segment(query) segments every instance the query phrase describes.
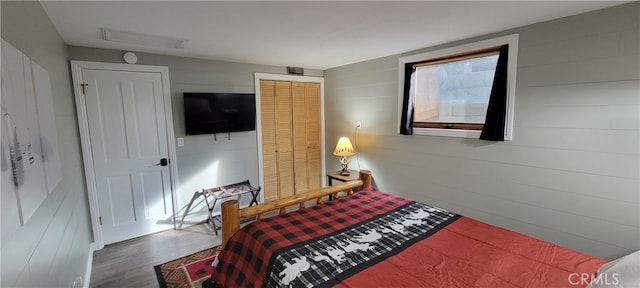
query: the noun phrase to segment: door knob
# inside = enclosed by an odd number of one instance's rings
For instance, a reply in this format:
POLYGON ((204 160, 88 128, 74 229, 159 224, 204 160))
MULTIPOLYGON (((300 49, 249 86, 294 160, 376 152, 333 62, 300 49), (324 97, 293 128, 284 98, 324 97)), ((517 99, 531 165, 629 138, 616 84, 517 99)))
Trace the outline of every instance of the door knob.
POLYGON ((161 160, 160 158, 160 163, 159 163, 155 165, 163 166, 167 166, 168 164, 168 159, 166 158, 162 158, 161 160))

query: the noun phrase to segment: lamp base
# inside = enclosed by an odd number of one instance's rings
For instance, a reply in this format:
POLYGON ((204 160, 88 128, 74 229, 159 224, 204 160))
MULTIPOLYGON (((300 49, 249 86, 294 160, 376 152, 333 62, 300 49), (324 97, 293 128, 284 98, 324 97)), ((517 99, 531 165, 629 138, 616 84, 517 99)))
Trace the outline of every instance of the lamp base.
POLYGON ((348 176, 350 175, 350 171, 348 169, 344 169, 340 171, 340 175, 344 176, 348 176))

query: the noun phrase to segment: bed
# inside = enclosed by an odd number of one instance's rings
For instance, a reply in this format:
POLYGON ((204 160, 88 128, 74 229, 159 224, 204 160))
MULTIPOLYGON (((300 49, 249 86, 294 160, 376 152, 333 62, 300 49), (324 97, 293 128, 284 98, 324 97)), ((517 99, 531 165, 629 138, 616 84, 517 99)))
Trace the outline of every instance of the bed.
POLYGON ((578 279, 592 277, 605 261, 585 254, 515 232, 494 226, 435 207, 392 194, 370 189, 371 173, 365 170, 360 180, 325 188, 243 209, 234 201, 225 202, 222 207, 223 231, 223 249, 220 253, 211 278, 219 287, 584 287, 589 283, 578 279), (302 209, 263 219, 264 212, 283 209, 295 204, 302 209), (240 218, 255 217, 260 219, 240 228, 240 218), (304 208, 305 204, 314 199, 319 205, 304 208), (335 200, 321 203, 330 194, 335 200), (340 191, 346 195, 338 198, 340 191))

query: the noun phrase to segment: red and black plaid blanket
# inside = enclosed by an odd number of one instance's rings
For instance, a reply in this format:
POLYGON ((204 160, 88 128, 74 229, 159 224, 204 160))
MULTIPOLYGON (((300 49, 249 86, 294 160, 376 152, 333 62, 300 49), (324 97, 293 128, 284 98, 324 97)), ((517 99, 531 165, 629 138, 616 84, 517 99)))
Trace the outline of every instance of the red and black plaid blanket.
POLYGON ((223 287, 328 287, 390 256, 398 253, 414 243, 429 236, 460 217, 459 215, 406 199, 397 195, 374 191, 362 191, 331 202, 254 222, 244 227, 231 238, 226 247, 218 256, 219 263, 212 277, 213 281, 223 287))

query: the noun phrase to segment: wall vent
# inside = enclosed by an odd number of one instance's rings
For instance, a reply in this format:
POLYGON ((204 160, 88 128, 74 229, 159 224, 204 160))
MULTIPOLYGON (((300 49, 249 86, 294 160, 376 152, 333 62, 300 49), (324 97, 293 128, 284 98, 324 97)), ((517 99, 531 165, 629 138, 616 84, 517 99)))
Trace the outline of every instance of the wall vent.
POLYGON ((132 32, 102 28, 102 35, 104 40, 146 46, 161 48, 170 48, 175 49, 182 48, 183 44, 188 40, 184 38, 180 38, 147 34, 142 33, 132 32))
POLYGON ((287 66, 287 73, 293 75, 304 75, 304 68, 300 67, 295 67, 287 66))

